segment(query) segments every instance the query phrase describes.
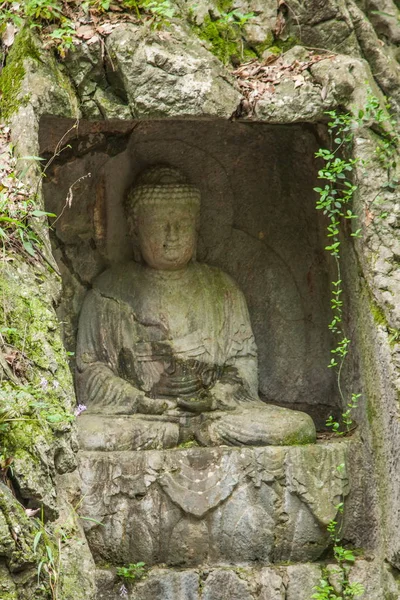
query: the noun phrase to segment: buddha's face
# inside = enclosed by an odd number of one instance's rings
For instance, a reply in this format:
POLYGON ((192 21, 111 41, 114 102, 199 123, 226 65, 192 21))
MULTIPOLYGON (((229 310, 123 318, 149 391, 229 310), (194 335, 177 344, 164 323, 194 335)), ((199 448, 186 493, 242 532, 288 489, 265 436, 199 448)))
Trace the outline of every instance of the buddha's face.
POLYGON ((196 231, 199 211, 196 207, 171 203, 143 206, 139 208, 137 216, 136 225, 141 253, 146 264, 152 268, 160 270, 178 270, 184 268, 192 258, 195 252, 197 233, 196 231))

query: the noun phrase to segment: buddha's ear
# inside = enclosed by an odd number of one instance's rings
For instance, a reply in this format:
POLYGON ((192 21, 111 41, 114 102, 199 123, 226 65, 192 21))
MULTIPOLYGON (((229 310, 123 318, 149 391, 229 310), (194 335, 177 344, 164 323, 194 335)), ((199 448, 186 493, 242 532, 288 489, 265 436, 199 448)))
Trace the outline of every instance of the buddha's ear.
POLYGON ((197 235, 199 235, 201 221, 200 216, 200 207, 197 211, 196 215, 195 226, 197 235))
POLYGON ((139 239, 138 232, 138 222, 136 217, 131 213, 134 211, 130 211, 130 213, 127 213, 127 223, 129 235, 130 236, 131 246, 133 251, 133 255, 135 262, 141 263, 143 261, 140 249, 139 239))

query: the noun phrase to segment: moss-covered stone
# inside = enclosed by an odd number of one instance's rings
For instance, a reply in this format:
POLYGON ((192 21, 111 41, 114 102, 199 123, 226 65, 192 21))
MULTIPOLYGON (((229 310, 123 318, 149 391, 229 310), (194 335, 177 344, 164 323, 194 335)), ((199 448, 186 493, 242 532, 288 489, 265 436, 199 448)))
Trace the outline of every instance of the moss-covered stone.
POLYGON ((18 108, 21 104, 25 104, 29 101, 29 96, 20 96, 21 85, 25 74, 25 60, 30 59, 36 61, 41 61, 40 55, 33 40, 31 32, 27 29, 23 29, 17 36, 13 45, 7 57, 6 64, 0 75, 0 88, 1 92, 0 99, 0 113, 2 120, 7 121, 10 117, 18 108))
POLYGON ((53 518, 57 513, 54 479, 57 458, 61 473, 75 469, 74 451, 71 447, 71 401, 73 397, 71 376, 60 336, 57 330, 57 320, 51 308, 51 292, 46 283, 46 270, 40 263, 28 264, 14 253, 12 262, 4 262, 0 271, 0 321, 4 326, 5 356, 8 356, 14 376, 12 381, 4 380, 0 393, 1 410, 0 417, 0 442, 4 454, 13 460, 13 476, 22 498, 36 505, 43 505, 47 516, 53 518))
POLYGON ((256 52, 247 46, 241 32, 240 27, 233 23, 227 22, 222 19, 213 20, 209 15, 205 15, 204 22, 201 26, 195 26, 194 30, 200 38, 210 43, 212 53, 216 56, 225 64, 229 63, 233 59, 239 60, 255 58, 257 56, 256 52))
POLYGON ((373 317, 375 323, 378 325, 386 327, 388 326, 387 320, 383 311, 371 297, 370 302, 370 310, 373 317))
POLYGON ((18 600, 18 596, 15 584, 11 577, 9 572, 5 565, 0 563, 0 596, 1 600, 18 600))
POLYGON ((262 43, 256 44, 254 46, 254 50, 257 54, 260 58, 265 51, 265 50, 269 49, 273 46, 274 42, 274 36, 272 32, 270 32, 262 43))
POLYGON ((285 40, 275 39, 272 44, 263 49, 267 49, 274 54, 279 55, 289 50, 295 46, 300 43, 296 37, 289 37, 285 40))

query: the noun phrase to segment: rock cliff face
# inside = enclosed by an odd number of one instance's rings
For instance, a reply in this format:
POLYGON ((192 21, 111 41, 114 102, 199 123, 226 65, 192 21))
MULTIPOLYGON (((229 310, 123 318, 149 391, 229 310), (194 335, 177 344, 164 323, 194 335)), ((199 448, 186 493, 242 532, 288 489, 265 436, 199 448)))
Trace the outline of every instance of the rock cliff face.
MULTIPOLYGON (((74 418, 73 356, 80 305, 92 279, 125 249, 118 239, 121 219, 106 202, 112 193, 121 195, 142 163, 169 155, 211 179, 215 201, 208 204, 200 250, 209 261, 239 273, 240 284, 248 288, 254 329, 262 335, 269 318, 277 340, 292 335, 297 379, 288 372, 286 405, 307 409, 321 425, 338 403, 331 379, 319 370, 318 347, 330 353, 323 328, 330 299, 326 288, 331 267, 321 256, 321 223, 308 215, 312 192, 296 215, 296 182, 303 198, 315 183, 314 146, 326 144, 326 110, 365 111, 369 87, 385 108, 385 96, 389 96, 396 121, 400 110, 399 6, 391 0, 309 0, 238 0, 232 3, 200 0, 194 9, 186 0, 176 0, 176 16, 156 30, 148 23, 118 22, 77 43, 62 60, 27 28, 19 32, 9 49, 0 79, 4 158, 10 143, 19 162, 8 169, 3 191, 17 202, 17 212, 3 212, 16 221, 27 197, 34 197, 29 219, 6 236, 0 262, 0 365, 1 377, 0 451, 0 599, 47 598, 63 600, 117 599, 121 592, 114 565, 143 560, 154 567, 148 577, 129 590, 131 600, 201 599, 309 600, 327 561, 317 562, 326 544, 325 526, 340 495, 346 495, 344 539, 363 550, 349 577, 365 585, 365 600, 399 599, 400 544, 399 411, 400 389, 400 204, 397 191, 397 164, 391 165, 389 186, 387 168, 375 155, 380 130, 372 120, 356 130, 351 154, 355 160, 355 211, 360 217, 361 238, 343 241, 343 275, 347 298, 346 327, 354 344, 346 384, 356 382, 364 394, 356 415, 358 427, 354 440, 317 446, 325 472, 298 447, 274 449, 277 472, 270 474, 264 464, 271 449, 238 451, 208 448, 207 476, 220 464, 229 463, 218 498, 210 492, 203 504, 193 501, 199 482, 188 485, 184 497, 176 463, 181 458, 192 481, 198 448, 147 452, 133 460, 83 451, 79 460, 74 418), (282 287, 294 302, 277 301, 273 312, 257 300, 267 293, 273 298, 275 281, 254 284, 245 265, 263 266, 258 247, 268 220, 278 225, 280 218, 285 222, 266 258, 282 276, 282 287), (260 176, 262 159, 252 171, 245 147, 268 160, 271 188, 278 199, 270 214, 252 213, 246 201, 246 176, 268 194, 268 181, 260 176), (347 463, 346 478, 324 488, 333 455, 336 462, 347 463), (242 15, 254 12, 256 17, 230 29, 223 16, 235 9, 242 15), (218 172, 230 172, 244 173, 232 185, 219 183, 218 172), (49 233, 46 217, 36 211, 58 212, 59 220, 49 233), (48 178, 44 179, 35 161, 22 158, 44 156, 48 178), (273 319, 282 311, 295 323, 310 320, 303 328, 273 319), (286 160, 297 166, 291 187, 290 171, 278 165, 286 160), (123 532, 140 527, 146 532, 138 541, 123 532), (41 507, 43 525, 29 517, 29 511, 41 507), (213 154, 202 150, 211 138, 219 150, 213 154), (288 262, 297 260, 296 272, 284 277, 288 262), (25 192, 19 196, 14 183, 22 179, 25 192), (28 233, 36 236, 30 253, 28 233), (77 512, 96 521, 80 521, 77 512), (255 284, 261 293, 250 296, 255 284), (143 149, 151 137, 151 151, 143 149), (241 140, 234 153, 236 134, 241 140), (229 161, 217 156, 226 151, 229 161)), ((286 346, 260 348, 266 357, 261 377, 265 396, 279 401, 284 384, 286 346), (285 358, 268 363, 269 354, 285 358)))

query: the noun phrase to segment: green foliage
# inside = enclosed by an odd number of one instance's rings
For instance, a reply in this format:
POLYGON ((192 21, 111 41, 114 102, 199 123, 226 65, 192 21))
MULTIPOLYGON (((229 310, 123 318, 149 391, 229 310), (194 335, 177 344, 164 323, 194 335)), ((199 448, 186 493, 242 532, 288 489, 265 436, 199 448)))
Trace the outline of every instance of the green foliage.
POLYGON ((131 563, 126 566, 118 567, 116 570, 117 575, 125 580, 133 582, 133 581, 142 579, 146 575, 147 569, 144 562, 139 562, 137 563, 131 563))
MULTIPOLYGON (((43 579, 50 589, 52 600, 58 600, 58 586, 60 575, 60 562, 59 557, 61 548, 54 543, 54 537, 51 532, 46 529, 44 522, 43 513, 41 519, 34 519, 35 524, 38 529, 33 542, 33 551, 38 560, 37 565, 37 577, 38 587, 43 579)), ((46 589, 44 585, 42 589, 46 589)))
MULTIPOLYGON (((328 367, 336 369, 338 390, 344 407, 340 422, 330 416, 325 424, 338 436, 350 431, 353 422, 352 413, 357 407, 361 394, 352 392, 350 400, 346 402, 342 389, 341 377, 343 365, 348 354, 351 341, 346 337, 343 327, 343 293, 340 262, 341 238, 340 230, 345 222, 357 221, 358 217, 352 210, 352 201, 357 188, 352 179, 352 173, 357 160, 346 158, 346 153, 351 147, 355 131, 361 127, 370 126, 379 131, 379 140, 375 149, 375 155, 381 165, 387 172, 387 181, 382 188, 394 192, 399 182, 391 175, 397 165, 396 161, 399 138, 390 127, 394 124, 386 109, 390 106, 382 107, 380 101, 368 90, 366 106, 355 115, 336 111, 329 111, 328 129, 331 136, 331 148, 321 148, 315 155, 322 160, 323 166, 318 173, 318 178, 327 183, 322 187, 313 188, 319 195, 316 206, 328 218, 327 235, 329 243, 325 248, 334 259, 337 271, 336 280, 332 282, 331 301, 332 319, 329 326, 335 340, 335 346, 331 351, 332 357, 328 367)), ((319 583, 314 589, 313 600, 343 600, 361 597, 364 592, 363 586, 358 582, 349 583, 349 570, 355 559, 354 551, 341 546, 341 527, 344 504, 343 500, 336 506, 340 520, 332 520, 327 527, 332 543, 334 556, 337 567, 333 573, 325 570, 319 583), (335 575, 333 585, 331 575, 335 575)), ((381 324, 386 325, 386 320, 380 309, 374 304, 374 318, 381 324)), ((399 331, 388 328, 390 342, 400 341, 399 331)), ((353 228, 351 236, 357 238, 361 237, 361 229, 353 228)), ((339 473, 343 470, 343 465, 339 465, 337 469, 339 473)))
POLYGON ((33 22, 34 21, 56 21, 60 19, 62 12, 62 7, 58 0, 25 0, 24 5, 24 16, 33 22))
POLYGON ((156 17, 158 17, 165 22, 168 19, 172 18, 175 14, 175 10, 170 3, 169 0, 143 0, 141 4, 141 8, 145 10, 149 11, 156 17))
POLYGON ((20 202, 18 218, 13 218, 10 214, 10 206, 6 193, 0 193, 0 240, 4 247, 9 246, 14 247, 17 241, 31 257, 36 255, 35 247, 41 247, 41 241, 32 226, 32 217, 36 218, 46 216, 53 217, 56 215, 44 211, 34 210, 33 208, 35 204, 32 199, 20 202))
POLYGON ((50 39, 56 41, 56 48, 61 57, 65 56, 67 51, 73 47, 73 43, 75 32, 75 28, 72 22, 64 18, 61 22, 61 26, 55 29, 53 29, 49 35, 50 39))
POLYGON ((37 61, 41 59, 35 46, 30 33, 28 29, 23 29, 17 37, 7 57, 6 63, 0 74, 0 87, 1 91, 0 100, 0 116, 5 122, 14 113, 21 104, 24 105, 29 97, 20 98, 20 90, 23 78, 25 74, 24 60, 29 58, 37 61))
MULTIPOLYGON (((351 567, 355 561, 355 555, 353 550, 345 548, 341 544, 341 537, 342 519, 344 508, 344 502, 342 501, 335 507, 340 520, 331 520, 327 528, 333 548, 334 559, 337 566, 335 569, 329 571, 326 569, 323 570, 322 577, 318 585, 314 587, 315 592, 310 598, 314 600, 345 600, 362 596, 364 592, 364 587, 358 582, 349 583, 349 572, 351 567), (334 581, 334 586, 330 580, 334 581)), ((343 470, 345 465, 341 464, 336 468, 339 475, 343 470)))
POLYGON ((188 440, 179 444, 177 447, 181 449, 185 449, 195 447, 199 445, 197 441, 193 439, 194 440, 188 440))
MULTIPOLYGON (((327 233, 329 243, 325 248, 335 260, 338 278, 332 282, 331 301, 332 319, 328 327, 334 336, 335 346, 331 351, 332 356, 328 367, 336 369, 338 389, 345 411, 341 414, 341 424, 330 415, 326 424, 335 433, 340 435, 350 430, 353 422, 351 414, 357 408, 360 395, 353 393, 350 401, 346 401, 342 392, 341 377, 344 362, 348 354, 351 341, 345 334, 342 323, 343 311, 343 293, 340 262, 340 252, 341 244, 340 229, 344 222, 359 219, 352 209, 352 201, 357 188, 352 179, 352 173, 357 160, 345 157, 345 153, 351 146, 355 131, 362 126, 373 126, 379 133, 379 139, 375 149, 375 155, 387 174, 387 181, 382 188, 393 192, 399 184, 392 174, 397 165, 397 150, 399 143, 398 137, 391 128, 394 122, 387 111, 388 106, 383 107, 378 99, 368 90, 366 106, 355 114, 330 111, 326 113, 329 117, 328 128, 332 143, 331 148, 320 148, 315 157, 322 159, 323 166, 318 173, 319 179, 326 181, 325 186, 313 188, 319 195, 316 205, 317 210, 321 210, 328 220, 327 233)), ((361 228, 354 228, 350 236, 356 238, 361 238, 361 228)), ((389 337, 391 342, 398 339, 396 334, 389 337)))
MULTIPOLYGON (((352 423, 351 413, 356 407, 361 394, 352 394, 351 400, 346 402, 342 391, 341 376, 344 362, 348 354, 351 341, 345 334, 343 327, 343 291, 341 274, 340 255, 341 244, 340 229, 343 222, 355 220, 359 217, 352 212, 352 200, 357 188, 352 181, 351 176, 356 160, 345 158, 338 153, 352 143, 354 132, 354 118, 350 113, 342 114, 335 111, 328 111, 329 120, 328 127, 332 142, 332 148, 320 148, 315 157, 322 159, 324 165, 318 172, 318 178, 326 182, 324 187, 313 188, 319 195, 316 206, 328 219, 327 236, 329 243, 325 248, 333 258, 336 264, 337 278, 332 282, 331 295, 331 303, 332 319, 328 326, 334 337, 335 345, 331 350, 331 358, 328 368, 336 369, 338 390, 342 401, 342 406, 346 406, 346 410, 342 414, 342 419, 345 426, 345 431, 349 431, 352 423)), ((341 425, 331 415, 325 424, 335 433, 342 434, 341 425)), ((351 237, 360 237, 361 230, 357 229, 351 233, 351 237)))
MULTIPOLYGON (((255 17, 255 13, 242 13, 236 9, 234 10, 221 11, 221 16, 216 17, 211 13, 205 16, 203 25, 192 25, 198 36, 211 44, 211 51, 225 64, 229 63, 234 56, 237 59, 252 58, 256 57, 256 53, 245 45, 243 38, 243 28, 249 21, 255 17)), ((194 16, 192 10, 192 21, 194 16)))
POLYGON ((3 389, 0 390, 0 435, 10 431, 11 426, 20 421, 24 421, 37 422, 44 429, 50 423, 70 422, 75 418, 72 414, 61 410, 57 405, 49 400, 43 400, 44 393, 43 386, 29 384, 17 386, 7 382, 3 384, 3 389))
MULTIPOLYGON (((35 199, 29 192, 24 182, 25 176, 29 166, 24 170, 17 169, 17 162, 13 154, 12 146, 5 135, 0 135, 0 139, 3 143, 3 152, 1 156, 0 173, 0 243, 4 252, 8 249, 17 251, 21 248, 31 257, 36 256, 36 251, 42 244, 39 236, 35 229, 35 222, 44 217, 54 217, 54 214, 35 209, 35 199)), ((42 160, 35 156, 21 158, 31 164, 38 163, 42 160)))

